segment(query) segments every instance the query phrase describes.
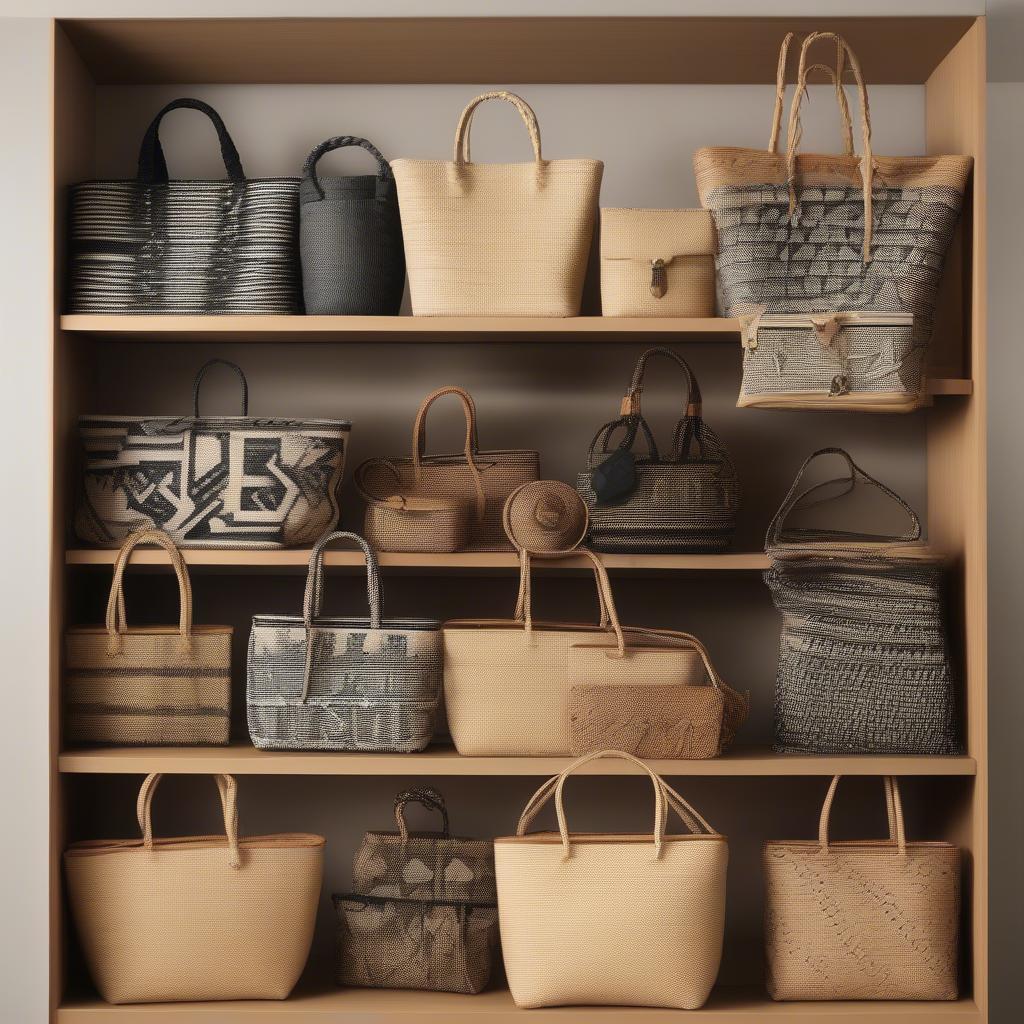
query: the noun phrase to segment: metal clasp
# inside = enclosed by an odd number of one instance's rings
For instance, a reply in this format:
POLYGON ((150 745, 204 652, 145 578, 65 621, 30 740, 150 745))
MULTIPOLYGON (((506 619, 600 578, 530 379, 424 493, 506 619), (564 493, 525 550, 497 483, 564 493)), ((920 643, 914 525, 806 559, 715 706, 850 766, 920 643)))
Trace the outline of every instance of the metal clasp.
POLYGON ((667 275, 665 269, 665 261, 661 258, 651 260, 651 272, 650 291, 652 296, 659 299, 665 295, 667 290, 667 275))

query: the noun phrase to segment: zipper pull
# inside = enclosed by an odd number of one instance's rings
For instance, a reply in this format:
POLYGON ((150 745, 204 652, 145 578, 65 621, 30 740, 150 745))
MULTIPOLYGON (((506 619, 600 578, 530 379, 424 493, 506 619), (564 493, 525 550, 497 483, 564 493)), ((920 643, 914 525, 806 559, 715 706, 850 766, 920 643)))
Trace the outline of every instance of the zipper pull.
POLYGON ((651 272, 650 291, 652 296, 659 299, 665 295, 667 290, 667 275, 665 269, 665 260, 658 258, 651 261, 651 272))

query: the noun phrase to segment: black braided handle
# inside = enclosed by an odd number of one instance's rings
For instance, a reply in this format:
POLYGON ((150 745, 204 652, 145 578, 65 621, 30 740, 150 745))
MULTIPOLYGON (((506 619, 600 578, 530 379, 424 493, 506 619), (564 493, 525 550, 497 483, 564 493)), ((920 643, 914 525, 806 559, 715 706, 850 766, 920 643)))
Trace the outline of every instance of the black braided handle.
POLYGON ((389 163, 375 146, 364 138, 351 136, 338 136, 326 140, 313 149, 306 160, 303 169, 303 177, 309 179, 321 201, 326 197, 316 172, 316 165, 325 154, 340 148, 361 147, 377 160, 378 166, 376 189, 376 200, 383 201, 390 197, 393 186, 393 176, 389 163))
POLYGON ((138 159, 137 179, 147 184, 166 184, 170 178, 162 146, 159 139, 159 126, 165 115, 176 109, 192 109, 200 111, 210 119, 216 130, 225 167, 230 180, 240 182, 246 180, 238 152, 222 119, 213 107, 201 100, 186 97, 174 100, 161 109, 150 124, 143 138, 138 159))

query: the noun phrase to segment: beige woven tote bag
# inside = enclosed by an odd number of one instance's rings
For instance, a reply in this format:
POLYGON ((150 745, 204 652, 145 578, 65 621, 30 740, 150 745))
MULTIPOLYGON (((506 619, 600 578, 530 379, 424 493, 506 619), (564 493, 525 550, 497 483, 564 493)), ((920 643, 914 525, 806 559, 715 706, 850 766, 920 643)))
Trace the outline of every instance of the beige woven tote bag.
MULTIPOLYGON (((585 549, 571 553, 589 558, 593 565, 601 609, 598 625, 533 621, 531 607, 531 555, 522 550, 519 598, 513 620, 454 619, 444 624, 444 684, 449 730, 459 754, 511 756, 569 755, 571 747, 569 703, 574 686, 628 686, 637 697, 654 688, 682 686, 720 694, 713 753, 717 753, 746 713, 745 701, 726 686, 715 671, 703 646, 690 634, 620 626, 606 570, 596 555, 585 549)), ((545 556, 559 559, 569 554, 545 556)))
POLYGON ((569 317, 578 315, 591 242, 603 168, 602 161, 590 159, 543 160, 537 116, 523 99, 504 90, 480 94, 465 108, 457 125, 453 161, 398 159, 391 164, 397 184, 412 308, 417 316, 469 316, 473 315, 569 317), (524 121, 533 146, 534 160, 526 163, 486 164, 470 162, 470 133, 473 116, 481 103, 495 98, 513 104, 524 121))
POLYGON ((833 777, 821 811, 818 840, 769 841, 764 848, 766 962, 768 992, 775 1000, 952 1000, 957 998, 958 942, 960 907, 960 850, 947 842, 907 842, 897 781, 891 777, 884 778, 889 822, 889 840, 829 841, 829 816, 840 776, 833 777))
POLYGON ((235 781, 231 775, 215 775, 223 811, 225 835, 153 839, 150 802, 161 775, 152 773, 143 782, 136 807, 142 839, 85 841, 71 844, 64 856, 70 906, 86 961, 101 997, 113 1003, 287 998, 305 965, 311 944, 322 879, 324 837, 300 833, 239 838, 235 781))
POLYGON ((495 839, 495 860, 501 938, 508 985, 516 1005, 522 1008, 561 1005, 628 1005, 696 1009, 704 1004, 717 977, 723 942, 728 848, 726 839, 643 762, 621 751, 600 751, 578 759, 539 788, 523 811, 515 836, 495 839), (565 781, 576 769, 596 758, 625 758, 648 774, 654 787, 655 810, 652 834, 571 834, 562 801, 565 781), (530 823, 553 794, 559 832, 526 834, 530 823), (689 835, 665 835, 669 808, 673 809, 689 830, 689 835))
POLYGON ((171 537, 158 530, 142 530, 131 535, 123 544, 116 559, 104 626, 77 626, 66 631, 64 684, 65 710, 64 733, 67 742, 126 745, 190 745, 225 744, 229 741, 231 626, 194 626, 192 622, 192 596, 188 571, 171 537), (178 579, 181 617, 177 626, 127 626, 122 580, 133 550, 149 543, 165 549, 178 579))

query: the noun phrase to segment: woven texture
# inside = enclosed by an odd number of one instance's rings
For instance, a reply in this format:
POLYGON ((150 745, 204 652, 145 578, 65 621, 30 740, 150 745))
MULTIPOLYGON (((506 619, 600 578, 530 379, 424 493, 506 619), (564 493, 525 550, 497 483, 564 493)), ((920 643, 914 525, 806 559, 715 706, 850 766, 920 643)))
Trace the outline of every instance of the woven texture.
POLYGON ((196 375, 193 417, 84 416, 79 419, 79 433, 84 451, 84 482, 75 516, 75 533, 84 541, 104 547, 117 546, 132 532, 141 528, 160 528, 183 548, 267 549, 311 544, 339 522, 338 499, 351 425, 348 421, 248 417, 247 388, 240 368, 217 358, 204 365, 196 375), (243 388, 242 416, 199 416, 198 393, 205 371, 215 363, 227 364, 239 374, 243 388))
POLYGON ((896 779, 886 779, 890 826, 890 841, 828 842, 827 829, 831 804, 839 777, 833 780, 823 808, 819 841, 770 841, 764 847, 765 913, 767 989, 776 1000, 956 1000, 960 908, 960 851, 945 842, 906 842, 896 779))
POLYGON ((453 161, 398 159, 392 165, 398 188, 412 306, 415 315, 578 316, 604 164, 591 159, 543 160, 537 118, 523 99, 508 92, 489 92, 477 97, 465 109, 457 126, 453 161), (469 136, 472 119, 479 104, 495 98, 515 105, 530 133, 535 161, 511 164, 482 164, 470 162, 469 136))
MULTIPOLYGON (((478 440, 475 403, 468 393, 455 385, 435 390, 425 398, 416 415, 412 435, 412 454, 410 458, 375 459, 361 465, 356 471, 360 489, 371 502, 391 498, 429 502, 458 503, 469 517, 467 538, 460 551, 509 551, 513 549, 503 529, 502 512, 507 497, 521 484, 536 480, 539 475, 539 455, 536 451, 516 450, 480 451, 478 440), (466 420, 465 448, 461 454, 426 455, 426 416, 434 402, 447 395, 455 395, 462 404, 466 420)), ((410 515, 404 523, 403 550, 438 551, 449 543, 453 533, 451 517, 425 517, 414 521, 410 515)))
POLYGON ((65 635, 64 702, 64 737, 68 742, 113 745, 185 745, 228 743, 231 687, 230 671, 232 628, 228 626, 193 627, 191 587, 186 566, 170 538, 156 531, 140 531, 125 542, 116 559, 104 626, 70 628, 65 635), (178 580, 181 615, 178 626, 128 627, 125 618, 123 576, 133 550, 141 544, 157 544, 166 550, 178 580))
POLYGON ((300 312, 298 252, 298 178, 246 179, 235 148, 219 115, 205 103, 190 98, 171 102, 158 113, 142 141, 137 179, 92 181, 74 185, 70 191, 70 274, 68 312, 82 314, 290 314, 300 312), (169 180, 157 130, 164 115, 177 108, 197 109, 209 117, 217 130, 229 177, 222 181, 169 180))
POLYGON ((715 313, 714 229, 710 214, 703 210, 669 210, 601 208, 601 298, 603 315, 615 317, 713 317, 715 313))
MULTIPOLYGON (((782 102, 783 75, 790 36, 783 42, 772 140, 767 151, 722 147, 699 149, 693 161, 701 203, 713 214, 717 231, 719 286, 726 315, 869 310, 908 313, 914 317, 914 357, 919 363, 932 330, 935 303, 945 258, 959 214, 972 160, 962 156, 880 157, 872 154, 867 94, 856 58, 843 41, 831 33, 812 33, 805 41, 800 55, 797 90, 790 113, 787 153, 777 151, 782 102), (806 94, 807 52, 819 39, 836 41, 839 79, 846 65, 853 72, 861 99, 862 155, 797 155, 801 135, 800 106, 806 94)), ((849 110, 843 116, 849 131, 849 110)))
POLYGON ((570 486, 560 481, 542 480, 521 485, 508 497, 503 512, 503 523, 506 534, 515 547, 534 553, 552 553, 565 552, 576 548, 587 536, 589 521, 587 508, 577 492, 570 486))
POLYGON ((770 529, 767 549, 772 564, 764 577, 783 619, 775 699, 776 750, 826 753, 951 754, 959 750, 955 694, 945 628, 942 562, 912 545, 920 537, 920 522, 902 499, 862 471, 842 449, 823 449, 806 460, 770 529), (913 527, 904 536, 871 539, 829 530, 782 530, 787 515, 823 501, 820 484, 799 492, 802 474, 813 459, 826 454, 839 454, 848 462, 849 480, 828 481, 844 485, 844 494, 859 484, 876 487, 905 507, 913 527))
POLYGON ((632 1005, 695 1009, 703 1005, 715 981, 722 951, 728 847, 725 839, 643 763, 622 752, 606 751, 584 757, 542 786, 524 809, 516 835, 494 841, 502 946, 509 987, 517 1007, 567 1005, 632 1005), (581 764, 603 755, 629 759, 652 777, 656 801, 653 835, 576 835, 569 832, 562 800, 564 781, 581 764), (560 833, 526 833, 531 821, 554 793, 560 833), (673 808, 691 831, 691 835, 664 836, 668 808, 673 808))
POLYGON ((318 145, 307 158, 299 191, 300 211, 300 245, 305 312, 312 315, 398 315, 405 284, 405 262, 397 197, 391 168, 378 150, 367 140, 350 136, 336 136, 318 145), (352 146, 364 148, 379 163, 376 176, 320 177, 317 173, 317 162, 329 151, 352 146))
POLYGON ((306 962, 312 940, 323 870, 324 837, 304 833, 238 838, 235 779, 216 775, 224 813, 226 835, 153 840, 149 802, 160 775, 149 775, 140 790, 138 817, 143 839, 86 841, 72 844, 63 855, 70 906, 85 959, 101 997, 111 1003, 164 1002, 287 998, 306 962))
POLYGON ((247 702, 249 733, 255 746, 266 749, 281 749, 414 752, 430 743, 441 693, 442 657, 440 622, 426 619, 381 620, 378 565, 374 554, 363 539, 354 534, 341 532, 325 535, 311 552, 302 617, 255 616, 250 634, 247 669, 247 702), (370 615, 366 620, 322 617, 323 549, 340 538, 359 545, 366 558, 370 615))
POLYGON ((743 325, 743 377, 737 405, 773 408, 807 408, 827 410, 913 411, 927 400, 923 384, 922 348, 915 345, 912 316, 874 312, 850 312, 810 317, 804 314, 767 315, 746 319, 743 325))
POLYGON ((619 417, 603 425, 591 443, 586 471, 578 475, 577 488, 588 507, 590 518, 590 545, 597 551, 648 553, 720 552, 731 546, 740 500, 740 488, 731 457, 718 435, 702 420, 700 388, 688 364, 672 350, 657 348, 646 351, 638 362, 619 417), (640 401, 647 364, 656 354, 675 360, 685 374, 687 393, 683 417, 677 422, 670 453, 663 459, 642 413, 640 401), (647 455, 635 455, 635 485, 630 492, 611 503, 599 503, 592 484, 592 471, 614 452, 632 452, 640 434, 647 446, 647 455), (617 448, 612 449, 612 440, 619 431, 623 432, 617 448))

